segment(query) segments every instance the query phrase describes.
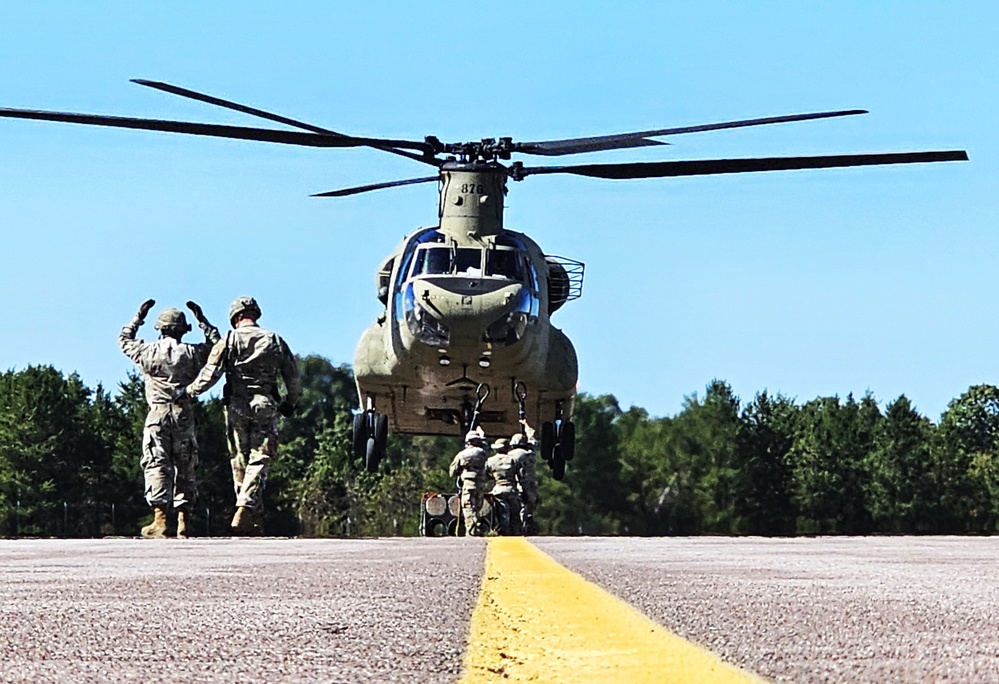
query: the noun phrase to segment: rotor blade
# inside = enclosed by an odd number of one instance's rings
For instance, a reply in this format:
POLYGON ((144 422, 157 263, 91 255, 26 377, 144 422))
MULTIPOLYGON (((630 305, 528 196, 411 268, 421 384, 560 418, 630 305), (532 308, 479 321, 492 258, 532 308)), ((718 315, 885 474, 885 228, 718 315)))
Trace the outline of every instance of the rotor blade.
POLYGON ((31 119, 179 133, 317 147, 391 146, 423 151, 428 149, 424 142, 367 138, 348 136, 336 136, 258 128, 162 120, 18 109, 0 108, 0 117, 31 119))
POLYGON ((645 139, 651 137, 781 123, 863 114, 868 112, 864 110, 843 110, 838 111, 811 113, 781 116, 672 128, 585 138, 523 143, 517 144, 517 151, 538 155, 553 156, 585 152, 663 144, 659 142, 645 139))
MULTIPOLYGON (((280 123, 299 128, 315 133, 339 137, 349 137, 344 134, 262 110, 184 88, 167 83, 142 79, 132 79, 131 82, 179 96, 188 98, 280 123)), ((436 160, 406 151, 380 145, 375 148, 435 166, 440 165, 436 160)))
POLYGON ((791 170, 952 161, 968 161, 966 151, 934 151, 926 152, 867 154, 826 156, 701 160, 642 163, 600 164, 554 167, 521 167, 518 172, 522 176, 538 174, 565 173, 609 179, 630 179, 722 174, 734 173, 791 170))
POLYGON ((385 188, 415 184, 440 180, 438 176, 427 177, 379 183, 314 194, 310 196, 314 197, 342 197, 385 188))

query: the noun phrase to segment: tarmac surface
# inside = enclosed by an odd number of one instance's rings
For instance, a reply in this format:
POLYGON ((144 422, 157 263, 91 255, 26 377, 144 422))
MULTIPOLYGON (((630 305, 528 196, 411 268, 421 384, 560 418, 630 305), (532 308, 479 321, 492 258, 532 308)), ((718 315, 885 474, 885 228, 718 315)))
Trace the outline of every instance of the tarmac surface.
POLYGON ((941 537, 831 537, 786 539, 739 538, 575 539, 538 538, 532 542, 559 562, 615 594, 668 629, 765 678, 785 682, 940 682, 999 683, 999 538, 941 537))
MULTIPOLYGON (((0 540, 0 682, 136 681, 177 682, 451 682, 459 680, 472 611, 480 592, 487 541, 480 539, 399 539, 359 540, 220 539, 170 540, 0 540)), ((829 538, 801 539, 719 538, 535 538, 531 542, 558 562, 613 593, 671 631, 769 680, 803 682, 999 682, 999 538, 829 538)))
POLYGON ((0 682, 308 682, 453 682, 460 674, 469 618, 479 591, 485 544, 483 539, 399 539, 367 540, 195 539, 185 541, 128 539, 0 541, 0 682))

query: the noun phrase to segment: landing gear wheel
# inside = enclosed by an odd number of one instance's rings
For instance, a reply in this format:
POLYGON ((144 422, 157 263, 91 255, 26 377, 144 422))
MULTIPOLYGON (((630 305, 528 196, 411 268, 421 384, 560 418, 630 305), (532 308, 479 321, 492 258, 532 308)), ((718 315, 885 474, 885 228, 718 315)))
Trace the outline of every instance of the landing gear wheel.
POLYGON ((555 446, 555 427, 553 423, 549 422, 544 422, 541 427, 540 444, 540 454, 542 459, 550 463, 552 459, 555 446))
POLYGON ((564 479, 566 463, 560 448, 556 447, 554 454, 550 463, 553 479, 560 481, 564 479))
POLYGON ((558 435, 558 442, 560 450, 565 462, 571 461, 574 457, 575 443, 575 427, 573 422, 569 421, 565 421, 561 423, 558 435))
POLYGON ((380 455, 377 450, 377 445, 374 437, 369 437, 366 442, 365 465, 368 472, 376 472, 380 459, 380 455))
POLYGON ((375 441, 378 457, 378 461, 382 460, 386 454, 388 431, 388 419, 386 414, 380 413, 375 413, 373 423, 373 434, 375 441))
POLYGON ((354 458, 361 461, 365 460, 366 444, 368 436, 367 421, 367 414, 363 412, 353 416, 352 431, 352 445, 354 458))

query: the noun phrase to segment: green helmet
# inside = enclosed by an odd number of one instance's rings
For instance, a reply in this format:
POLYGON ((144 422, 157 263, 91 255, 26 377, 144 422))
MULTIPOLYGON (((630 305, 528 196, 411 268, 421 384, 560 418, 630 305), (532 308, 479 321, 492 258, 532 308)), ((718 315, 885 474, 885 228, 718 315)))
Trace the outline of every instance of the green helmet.
POLYGON ((238 298, 230 305, 229 318, 231 325, 235 325, 237 317, 243 314, 247 314, 255 320, 261 316, 261 312, 259 306, 254 298, 243 296, 238 298))
POLYGON ((163 310, 158 316, 154 325, 155 329, 162 331, 170 331, 184 333, 190 332, 191 328, 186 319, 184 312, 176 308, 171 307, 163 310))

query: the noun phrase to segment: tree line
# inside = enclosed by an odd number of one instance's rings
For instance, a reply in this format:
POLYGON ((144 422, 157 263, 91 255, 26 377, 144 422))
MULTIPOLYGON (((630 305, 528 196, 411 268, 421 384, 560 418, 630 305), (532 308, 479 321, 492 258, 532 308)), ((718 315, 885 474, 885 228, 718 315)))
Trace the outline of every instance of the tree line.
MULTIPOLYGON (((881 408, 873 395, 818 398, 805 402, 763 392, 743 404, 727 383, 715 379, 700 396, 689 396, 675 417, 653 417, 638 406, 623 410, 613 396, 579 395, 576 406, 577 451, 563 481, 555 481, 539 460, 540 500, 536 517, 543 534, 635 535, 986 534, 996 532, 999 519, 999 387, 978 384, 951 402, 937 423, 921 415, 904 395, 881 408)), ((34 366, 0 375, 0 537, 134 535, 151 514, 143 498, 139 448, 146 411, 141 378, 133 374, 112 393, 48 366, 34 366)), ((272 468, 265 495, 268 533, 280 535, 338 536, 416 535, 423 492, 454 492, 446 467, 460 447, 459 438, 392 435, 379 473, 368 473, 350 454, 350 421, 357 402, 351 369, 316 355, 299 359, 304 393, 299 413, 283 421, 279 458, 272 468)), ((220 399, 212 398, 197 404, 200 457, 196 532, 225 535, 234 504, 220 399)))

